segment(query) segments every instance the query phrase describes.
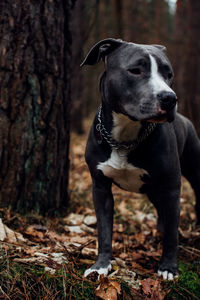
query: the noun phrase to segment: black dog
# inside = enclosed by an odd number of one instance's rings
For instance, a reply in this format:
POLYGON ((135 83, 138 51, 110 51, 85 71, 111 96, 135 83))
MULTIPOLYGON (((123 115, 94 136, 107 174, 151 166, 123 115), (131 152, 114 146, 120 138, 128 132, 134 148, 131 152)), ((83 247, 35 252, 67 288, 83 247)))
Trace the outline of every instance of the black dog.
POLYGON ((93 197, 98 226, 98 241, 99 245, 97 262, 85 273, 85 277, 95 271, 106 276, 111 269, 112 243, 113 209, 114 203, 111 188, 113 182, 124 190, 145 193, 157 209, 158 217, 158 227, 163 233, 163 252, 158 274, 165 279, 172 280, 177 273, 177 256, 179 209, 181 173, 189 180, 195 192, 197 201, 196 203, 197 221, 200 222, 200 143, 193 126, 189 120, 176 112, 177 106, 177 97, 172 89, 173 71, 170 63, 165 54, 165 47, 158 45, 140 45, 110 38, 101 41, 92 48, 81 65, 93 65, 101 59, 105 62, 105 70, 100 81, 100 90, 102 98, 102 103, 96 116, 89 135, 86 152, 86 159, 91 173, 93 184, 93 197))

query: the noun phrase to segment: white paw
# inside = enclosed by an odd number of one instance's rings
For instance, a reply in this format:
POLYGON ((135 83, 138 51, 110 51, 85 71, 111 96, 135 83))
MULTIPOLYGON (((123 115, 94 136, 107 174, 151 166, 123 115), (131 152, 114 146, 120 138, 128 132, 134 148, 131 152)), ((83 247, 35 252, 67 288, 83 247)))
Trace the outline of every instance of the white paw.
POLYGON ((102 273, 104 276, 107 276, 109 271, 111 271, 112 267, 110 263, 107 267, 103 268, 95 269, 97 268, 91 268, 87 269, 84 273, 84 277, 86 277, 90 274, 94 272, 97 272, 99 274, 98 279, 102 273))
POLYGON ((167 280, 171 281, 178 277, 178 275, 173 275, 173 273, 166 271, 162 271, 158 270, 158 276, 163 278, 163 280, 167 280))

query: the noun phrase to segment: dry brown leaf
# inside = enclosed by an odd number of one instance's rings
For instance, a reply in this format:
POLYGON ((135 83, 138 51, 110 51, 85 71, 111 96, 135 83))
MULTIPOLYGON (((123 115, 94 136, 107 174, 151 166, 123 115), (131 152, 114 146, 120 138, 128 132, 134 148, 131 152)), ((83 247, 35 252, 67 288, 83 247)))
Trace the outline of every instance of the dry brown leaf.
POLYGON ((151 295, 152 291, 152 286, 154 286, 154 280, 150 278, 146 279, 145 279, 141 281, 142 289, 145 295, 151 295))
POLYGON ((97 249, 95 249, 86 247, 84 248, 83 248, 81 252, 83 254, 81 255, 85 255, 92 256, 97 255, 97 249))
POLYGON ((154 257, 161 256, 162 252, 162 251, 163 250, 159 249, 156 251, 146 251, 140 250, 140 253, 142 253, 146 256, 150 257, 154 257))
POLYGON ((155 300, 163 300, 165 295, 164 294, 161 288, 159 280, 154 280, 150 278, 149 278, 141 281, 142 289, 144 293, 144 294, 148 296, 148 299, 155 300))
POLYGON ((139 234, 135 234, 135 236, 134 236, 137 241, 141 244, 145 244, 144 243, 146 239, 146 238, 145 234, 141 233, 137 233, 139 234))
POLYGON ((83 221, 84 217, 84 216, 80 214, 70 213, 68 216, 63 219, 64 223, 65 221, 67 225, 81 225, 83 221))
POLYGON ((94 239, 93 238, 92 236, 83 236, 83 237, 78 235, 70 238, 70 242, 73 243, 85 244, 89 242, 89 241, 94 239))
POLYGON ((120 258, 116 257, 115 256, 115 260, 118 266, 125 267, 126 267, 126 262, 120 258))
POLYGON ((187 238, 185 239, 191 238, 195 238, 200 236, 200 232, 198 231, 190 231, 192 232, 188 231, 186 231, 182 230, 179 226, 179 232, 183 238, 187 238))
POLYGON ((88 226, 84 224, 83 224, 80 226, 81 230, 82 230, 88 233, 95 233, 95 229, 88 226))
POLYGON ((6 234, 4 225, 1 218, 0 219, 0 241, 4 241, 6 238, 6 234))
POLYGON ((88 215, 84 218, 84 222, 83 220, 84 224, 86 224, 88 226, 96 225, 97 221, 96 216, 92 216, 88 215))
POLYGON ((139 254, 139 252, 134 252, 130 253, 130 255, 133 261, 138 260, 144 257, 143 256, 141 253, 141 250, 139 254))
POLYGON ((139 270, 143 270, 143 267, 139 264, 135 262, 131 262, 132 268, 135 269, 139 270))
POLYGON ((1 217, 0 219, 0 241, 5 241, 9 243, 15 244, 19 242, 26 242, 26 240, 21 233, 16 232, 12 230, 5 225, 3 223, 1 217))
POLYGON ((120 253, 119 256, 121 259, 126 259, 128 256, 128 254, 123 252, 124 253, 120 253))
POLYGON ((68 232, 79 234, 84 232, 83 231, 80 226, 71 226, 66 225, 65 224, 64 229, 68 232))
POLYGON ((118 211, 119 209, 120 214, 123 214, 121 215, 126 216, 127 215, 128 216, 132 214, 130 211, 131 210, 128 210, 126 206, 126 202, 124 201, 120 201, 122 202, 118 205, 117 206, 118 211))
POLYGON ((117 295, 121 293, 121 290, 120 285, 118 282, 111 280, 107 277, 104 277, 102 274, 100 277, 100 284, 97 288, 95 292, 96 297, 98 297, 104 300, 117 300, 117 295))
POLYGON ((46 254, 38 251, 39 252, 34 252, 31 257, 18 258, 14 258, 14 261, 24 263, 34 263, 39 264, 46 265, 49 267, 50 264, 51 268, 56 269, 57 267, 62 265, 62 264, 67 262, 67 260, 63 253, 50 253, 46 254))
POLYGON ((121 224, 114 224, 113 227, 113 232, 118 232, 122 233, 124 231, 123 224, 119 223, 121 224))
POLYGON ((35 229, 35 225, 31 225, 27 227, 25 233, 28 235, 32 235, 30 236, 36 237, 42 239, 44 238, 44 232, 38 231, 39 230, 35 229))

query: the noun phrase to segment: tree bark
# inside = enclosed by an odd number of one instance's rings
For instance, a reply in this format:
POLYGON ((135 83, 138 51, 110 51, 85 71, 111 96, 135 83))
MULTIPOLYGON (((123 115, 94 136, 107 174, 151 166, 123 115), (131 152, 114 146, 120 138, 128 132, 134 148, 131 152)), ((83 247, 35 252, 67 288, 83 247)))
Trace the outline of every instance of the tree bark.
POLYGON ((184 73, 185 68, 186 56, 186 45, 188 33, 187 34, 188 29, 187 22, 186 0, 178 0, 176 4, 175 26, 175 30, 174 35, 175 33, 174 44, 174 49, 172 58, 173 60, 173 64, 175 75, 175 90, 177 94, 179 100, 179 111, 184 113, 184 81, 185 71, 184 73))
POLYGON ((73 8, 72 29, 73 40, 72 47, 72 61, 71 84, 71 94, 72 98, 71 115, 71 129, 79 134, 83 134, 84 130, 83 125, 83 102, 84 104, 83 97, 83 73, 80 67, 81 59, 83 56, 84 32, 85 27, 84 12, 84 0, 77 0, 74 9, 73 8))
POLYGON ((71 6, 71 1, 43 0, 39 1, 11 0, 1 0, 0 5, 0 89, 0 201, 0 207, 6 207, 10 206, 20 212, 34 210, 40 213, 52 212, 67 207, 68 195, 67 191, 68 185, 68 174, 69 162, 68 158, 69 142, 69 120, 70 94, 69 81, 70 77, 71 37, 69 27, 69 21, 71 6))

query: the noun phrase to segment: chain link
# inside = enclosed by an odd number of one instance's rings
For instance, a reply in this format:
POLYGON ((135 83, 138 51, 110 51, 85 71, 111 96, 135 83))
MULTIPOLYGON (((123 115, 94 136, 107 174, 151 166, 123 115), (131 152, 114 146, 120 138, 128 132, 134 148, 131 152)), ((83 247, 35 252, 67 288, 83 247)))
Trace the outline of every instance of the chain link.
POLYGON ((134 150, 152 133, 156 126, 156 123, 149 123, 148 125, 142 133, 137 139, 132 142, 126 142, 120 143, 116 141, 113 139, 111 134, 109 133, 108 132, 102 123, 102 105, 100 105, 98 112, 97 118, 99 123, 96 125, 96 129, 100 134, 106 141, 111 147, 117 150, 123 149, 128 150, 134 150))

